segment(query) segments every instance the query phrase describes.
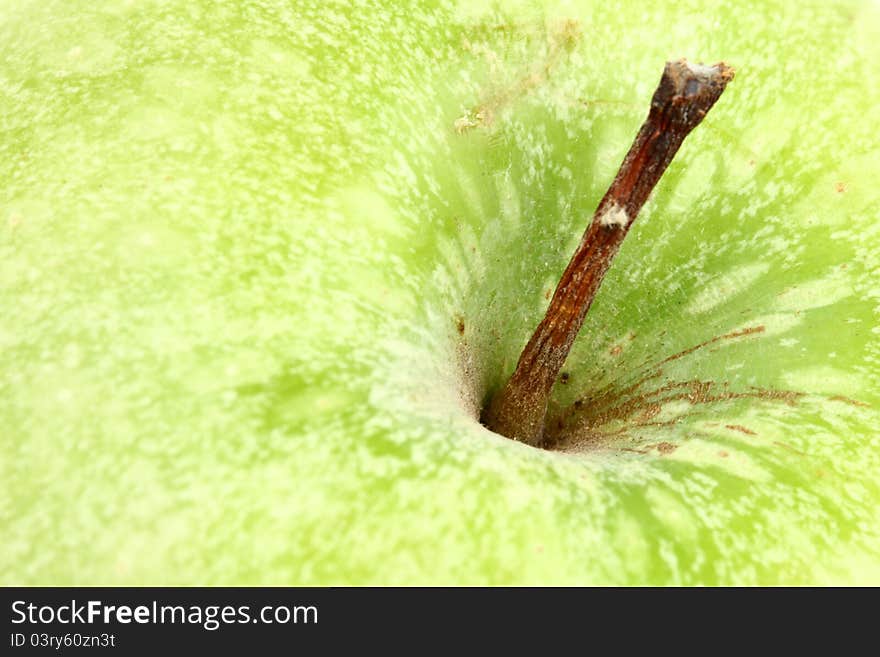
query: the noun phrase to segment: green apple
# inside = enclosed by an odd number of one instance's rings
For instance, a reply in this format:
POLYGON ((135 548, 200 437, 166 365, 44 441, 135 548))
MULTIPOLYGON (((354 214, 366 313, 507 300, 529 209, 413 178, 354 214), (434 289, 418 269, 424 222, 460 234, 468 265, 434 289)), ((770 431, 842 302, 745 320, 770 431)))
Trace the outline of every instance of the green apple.
POLYGON ((9 2, 0 18, 0 386, 2 584, 880 584, 880 193, 877 189, 880 112, 880 9, 869 3, 600 2, 490 3, 116 1, 9 2), (607 276, 552 396, 567 425, 556 450, 539 450, 491 433, 477 421, 483 404, 510 374, 562 271, 642 121, 665 60, 730 62, 738 77, 679 153, 642 212, 607 276))

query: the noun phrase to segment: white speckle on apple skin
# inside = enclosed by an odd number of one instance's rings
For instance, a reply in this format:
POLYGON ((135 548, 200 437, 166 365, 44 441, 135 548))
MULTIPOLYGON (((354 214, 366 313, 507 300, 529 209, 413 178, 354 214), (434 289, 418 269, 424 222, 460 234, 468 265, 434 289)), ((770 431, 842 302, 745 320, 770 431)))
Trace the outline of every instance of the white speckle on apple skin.
POLYGON ((840 394, 858 397, 862 395, 867 383, 863 374, 855 371, 849 371, 826 364, 814 364, 784 373, 782 377, 786 384, 798 388, 831 395, 840 394))
POLYGON ((805 316, 801 313, 789 312, 791 313, 770 313, 752 318, 748 322, 743 324, 740 328, 744 328, 748 325, 761 325, 765 327, 764 336, 767 337, 780 335, 790 331, 802 324, 805 316))
POLYGON ((720 305, 731 300, 736 296, 746 291, 764 275, 769 271, 770 265, 765 262, 758 262, 740 266, 726 272, 718 278, 710 281, 696 294, 684 309, 686 313, 691 314, 705 313, 713 310, 720 305))
POLYGON ((625 209, 615 203, 606 208, 598 218, 600 225, 612 228, 625 228, 630 221, 630 218, 625 209))
POLYGON ((787 289, 777 297, 775 307, 781 310, 803 310, 822 307, 831 305, 853 294, 854 290, 852 284, 843 273, 836 271, 829 276, 804 282, 787 289))

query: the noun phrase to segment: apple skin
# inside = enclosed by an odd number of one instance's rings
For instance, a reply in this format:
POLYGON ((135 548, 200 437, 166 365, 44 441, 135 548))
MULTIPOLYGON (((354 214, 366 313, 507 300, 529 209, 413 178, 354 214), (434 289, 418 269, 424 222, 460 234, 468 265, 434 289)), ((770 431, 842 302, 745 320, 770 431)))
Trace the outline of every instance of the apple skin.
POLYGON ((880 98, 877 5, 713 2, 514 4, 499 12, 488 3, 328 5, 324 3, 64 2, 12 3, 0 21, 0 297, 1 583, 7 584, 880 584, 880 196, 876 184, 880 98), (670 383, 684 395, 575 431, 566 452, 535 450, 490 433, 475 420, 483 400, 508 375, 578 239, 642 120, 665 60, 679 57, 732 63, 739 75, 701 127, 688 139, 623 245, 568 361, 568 382, 555 393, 560 408, 605 387, 621 401, 670 383))

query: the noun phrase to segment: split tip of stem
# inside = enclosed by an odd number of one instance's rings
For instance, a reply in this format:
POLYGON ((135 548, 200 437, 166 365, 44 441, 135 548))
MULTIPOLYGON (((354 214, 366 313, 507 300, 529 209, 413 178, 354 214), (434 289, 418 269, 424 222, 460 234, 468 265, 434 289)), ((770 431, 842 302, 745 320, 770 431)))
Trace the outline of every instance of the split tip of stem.
POLYGON ((678 118, 677 122, 687 132, 697 125, 722 94, 726 86, 735 77, 733 68, 722 62, 711 65, 687 62, 686 58, 674 61, 667 62, 659 85, 652 100, 652 109, 678 118))
POLYGON ((682 92, 689 81, 695 81, 701 85, 725 85, 733 79, 735 74, 734 69, 722 61, 712 65, 690 62, 683 58, 676 61, 671 61, 666 63, 665 73, 682 82, 682 92))

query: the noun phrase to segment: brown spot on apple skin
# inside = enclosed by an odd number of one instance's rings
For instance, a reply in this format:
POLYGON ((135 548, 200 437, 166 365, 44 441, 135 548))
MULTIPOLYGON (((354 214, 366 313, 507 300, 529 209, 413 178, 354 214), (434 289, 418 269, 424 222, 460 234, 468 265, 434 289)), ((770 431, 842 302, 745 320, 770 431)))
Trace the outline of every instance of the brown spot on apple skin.
POLYGON ((677 446, 669 442, 665 441, 658 443, 654 446, 660 454, 669 454, 673 452, 677 449, 677 446))
MULTIPOLYGON (((741 399, 752 399, 763 402, 795 406, 803 395, 800 391, 769 389, 752 386, 741 389, 732 388, 731 382, 694 379, 676 381, 665 375, 663 365, 691 356, 708 346, 727 341, 759 336, 765 332, 764 325, 757 325, 718 335, 669 356, 658 356, 638 366, 644 372, 634 382, 621 387, 616 382, 586 393, 567 407, 553 407, 548 416, 546 449, 570 453, 578 453, 611 447, 621 449, 620 444, 635 440, 634 431, 641 427, 674 426, 695 413, 698 407, 714 405, 741 399), (658 422, 657 417, 665 408, 671 408, 675 416, 658 422), (684 402, 688 405, 683 409, 680 402, 684 402)), ((728 429, 749 435, 758 435, 753 430, 741 425, 723 425, 728 429)))
MULTIPOLYGON (((658 403, 648 403, 637 419, 639 424, 647 424, 662 411, 662 405, 658 403)), ((658 423, 650 423, 654 425, 658 423)))
POLYGON ((677 360, 694 352, 723 340, 729 340, 765 332, 766 329, 764 325, 756 325, 758 326, 749 327, 718 336, 712 338, 668 357, 659 363, 660 365, 677 360))
POLYGON ((465 325, 464 318, 458 314, 455 318, 456 329, 459 335, 463 336, 465 332, 465 325))
POLYGON ((835 190, 838 194, 842 194, 846 192, 847 190, 847 184, 844 182, 837 182, 835 185, 835 190))
POLYGON ((783 448, 784 449, 800 456, 807 456, 806 453, 794 447, 788 443, 781 441, 774 441, 773 444, 783 448))
POLYGON ((836 395, 827 398, 831 401, 836 401, 844 403, 853 406, 858 407, 869 408, 871 405, 867 403, 844 396, 840 395, 836 395))
POLYGON ((727 458, 729 457, 729 453, 728 452, 724 450, 720 450, 717 455, 721 458, 727 458))
POLYGON ((725 425, 725 428, 742 433, 747 435, 754 436, 758 434, 756 432, 742 425, 734 424, 725 425))

